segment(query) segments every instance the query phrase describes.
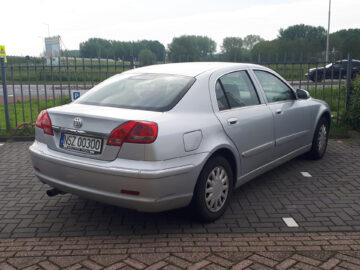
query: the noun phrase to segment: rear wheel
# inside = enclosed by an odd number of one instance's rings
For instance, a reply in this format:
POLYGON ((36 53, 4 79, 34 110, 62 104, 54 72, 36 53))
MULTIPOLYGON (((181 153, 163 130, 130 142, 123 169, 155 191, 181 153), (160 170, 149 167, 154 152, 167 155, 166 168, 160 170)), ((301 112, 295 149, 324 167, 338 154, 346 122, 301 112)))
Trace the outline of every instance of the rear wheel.
POLYGON ((321 82, 322 80, 322 75, 318 73, 319 74, 313 74, 311 78, 310 76, 310 80, 314 82, 314 83, 321 82))
POLYGON ((319 121, 315 130, 314 136, 313 138, 312 147, 309 153, 310 158, 317 160, 322 158, 324 155, 326 151, 329 133, 329 121, 324 117, 322 117, 319 121))
POLYGON ((194 209, 197 218, 203 221, 210 222, 215 220, 222 216, 225 211, 230 199, 233 189, 233 174, 230 166, 227 160, 221 156, 215 156, 206 163, 200 175, 194 192, 192 206, 194 209))

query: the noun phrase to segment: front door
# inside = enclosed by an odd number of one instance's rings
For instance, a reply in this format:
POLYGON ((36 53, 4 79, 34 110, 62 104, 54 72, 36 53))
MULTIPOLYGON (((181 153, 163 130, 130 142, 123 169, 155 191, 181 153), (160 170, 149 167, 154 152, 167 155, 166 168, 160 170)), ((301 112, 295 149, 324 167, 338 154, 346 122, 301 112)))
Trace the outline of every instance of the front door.
POLYGON ((264 92, 268 102, 268 106, 273 113, 275 125, 275 145, 274 158, 278 158, 283 156, 306 145, 308 141, 309 131, 309 119, 306 111, 303 106, 306 101, 297 99, 294 91, 279 78, 270 72, 259 70, 253 70, 264 92))

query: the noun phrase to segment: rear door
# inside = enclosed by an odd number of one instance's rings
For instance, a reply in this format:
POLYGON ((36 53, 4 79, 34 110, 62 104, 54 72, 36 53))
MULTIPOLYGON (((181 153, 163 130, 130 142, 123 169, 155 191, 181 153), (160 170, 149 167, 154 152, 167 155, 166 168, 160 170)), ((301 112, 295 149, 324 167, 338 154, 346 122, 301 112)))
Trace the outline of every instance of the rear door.
POLYGON ((309 140, 310 124, 311 126, 310 116, 308 110, 303 109, 306 105, 306 100, 301 100, 297 98, 293 90, 276 75, 267 71, 261 70, 254 70, 257 79, 260 84, 267 99, 268 105, 274 117, 275 125, 275 148, 274 157, 275 159, 285 155, 308 144, 309 140))
POLYGON ((216 103, 215 113, 222 125, 226 133, 236 146, 240 155, 242 174, 243 175, 267 163, 271 160, 274 148, 274 135, 273 118, 271 110, 261 100, 246 70, 241 70, 222 74, 216 73, 212 74, 210 81, 210 85, 215 88, 216 99, 216 103))

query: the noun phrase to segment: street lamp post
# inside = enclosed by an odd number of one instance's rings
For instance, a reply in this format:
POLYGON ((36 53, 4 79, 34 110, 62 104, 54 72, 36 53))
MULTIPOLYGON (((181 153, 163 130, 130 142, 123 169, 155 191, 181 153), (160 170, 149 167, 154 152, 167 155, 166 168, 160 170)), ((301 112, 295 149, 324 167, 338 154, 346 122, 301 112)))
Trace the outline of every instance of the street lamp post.
POLYGON ((328 63, 329 57, 329 40, 330 24, 330 20, 331 4, 331 0, 329 0, 329 4, 328 19, 328 26, 327 33, 326 48, 326 64, 328 63))

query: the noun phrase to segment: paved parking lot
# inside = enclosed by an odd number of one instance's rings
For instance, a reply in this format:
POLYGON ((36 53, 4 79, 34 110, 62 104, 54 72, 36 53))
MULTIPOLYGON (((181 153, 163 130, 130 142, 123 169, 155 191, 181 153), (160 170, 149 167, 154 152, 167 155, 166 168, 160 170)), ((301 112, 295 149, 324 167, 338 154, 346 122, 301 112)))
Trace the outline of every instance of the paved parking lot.
POLYGON ((4 143, 0 149, 0 269, 145 269, 179 269, 183 268, 196 269, 303 269, 360 269, 360 144, 347 140, 330 140, 327 154, 322 161, 309 161, 301 156, 263 175, 243 186, 235 192, 230 207, 223 218, 212 224, 202 224, 194 221, 188 210, 182 209, 156 214, 141 213, 88 200, 69 194, 49 198, 44 194, 48 187, 39 182, 34 175, 27 150, 31 143, 25 142, 4 143), (292 217, 299 224, 297 228, 286 227, 282 217, 292 217), (303 177, 304 172, 312 177, 303 177))
POLYGON ((45 193, 48 187, 38 181, 33 172, 27 149, 31 143, 26 142, 6 143, 0 148, 0 237, 39 237, 138 234, 179 233, 212 233, 251 232, 338 231, 351 231, 360 229, 360 147, 350 145, 341 141, 330 140, 328 151, 324 159, 317 161, 312 161, 299 157, 261 176, 236 190, 229 208, 224 217, 214 223, 204 224, 193 221, 188 210, 182 209, 156 214, 141 213, 88 200, 69 194, 49 198, 45 193), (288 228, 281 217, 292 217, 299 224, 299 228, 288 228), (300 172, 307 172, 313 177, 304 177, 300 172))

